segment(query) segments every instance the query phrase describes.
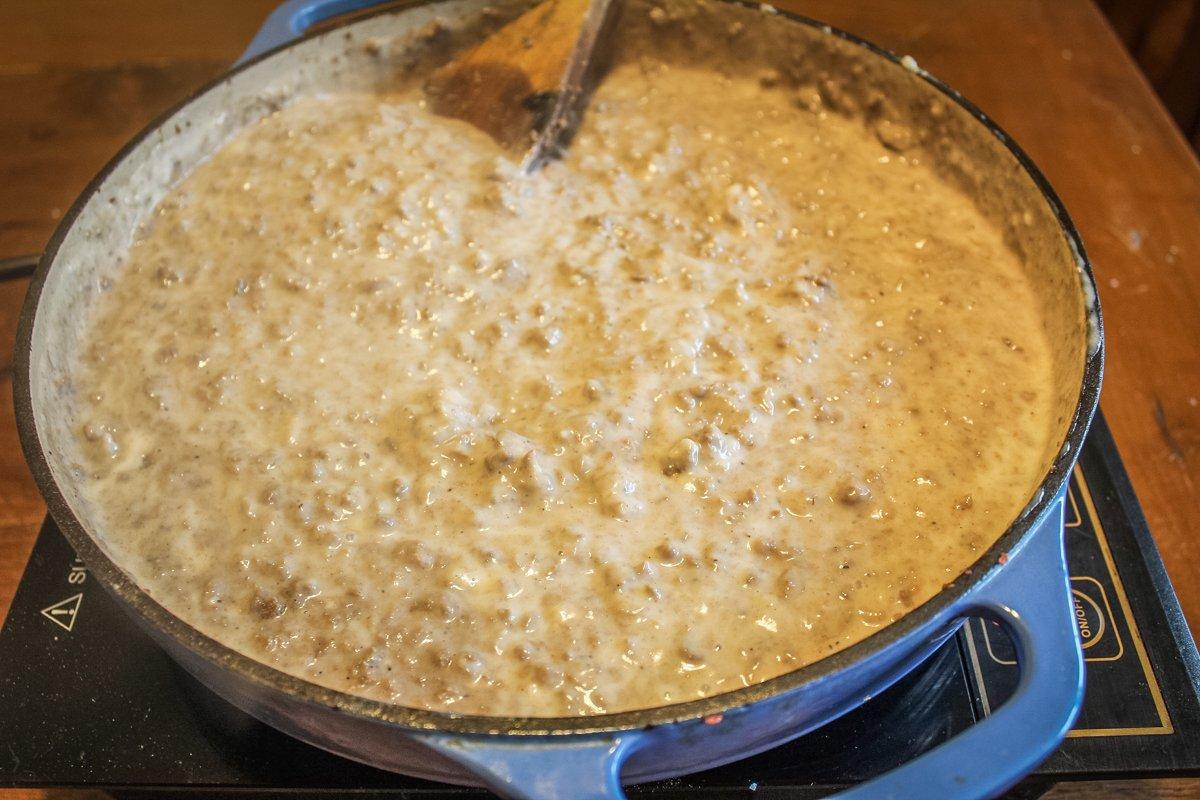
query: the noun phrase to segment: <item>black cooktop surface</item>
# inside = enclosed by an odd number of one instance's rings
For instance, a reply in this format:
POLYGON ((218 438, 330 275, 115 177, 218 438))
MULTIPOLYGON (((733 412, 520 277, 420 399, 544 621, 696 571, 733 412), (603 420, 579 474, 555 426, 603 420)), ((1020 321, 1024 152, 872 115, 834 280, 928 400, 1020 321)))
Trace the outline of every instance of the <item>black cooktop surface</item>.
MULTIPOLYGON (((52 522, 46 521, 0 637, 0 786, 100 786, 141 791, 344 790, 426 798, 483 796, 476 790, 445 786, 361 766, 290 739, 226 704, 183 672, 136 628, 88 573, 52 522)), ((1076 614, 1087 663, 1087 691, 1081 718, 1062 746, 1025 785, 1027 793, 1051 780, 1194 773, 1200 770, 1200 660, 1103 420, 1097 420, 1073 479, 1067 506, 1067 543, 1076 614)), ((684 778, 631 788, 630 796, 804 798, 877 774, 943 741, 1004 702, 1017 677, 1011 643, 995 625, 973 619, 930 660, 886 692, 824 728, 759 756, 684 778)))

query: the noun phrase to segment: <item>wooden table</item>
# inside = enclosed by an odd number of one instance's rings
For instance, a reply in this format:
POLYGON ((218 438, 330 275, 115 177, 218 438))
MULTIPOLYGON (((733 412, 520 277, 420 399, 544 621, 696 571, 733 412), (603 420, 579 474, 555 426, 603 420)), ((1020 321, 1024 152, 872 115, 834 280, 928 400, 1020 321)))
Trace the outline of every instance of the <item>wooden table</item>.
MULTIPOLYGON (((828 21, 914 58, 977 103, 1021 142, 1058 190, 1079 227, 1095 265, 1108 328, 1109 360, 1102 404, 1193 629, 1200 625, 1200 537, 1193 532, 1200 507, 1200 164, 1096 8, 1087 0, 891 0, 778 0, 778 5, 828 21)), ((151 118, 224 69, 244 46, 275 0, 42 0, 0 4, 0 257, 38 251, 84 184, 117 149, 151 118)), ((5 613, 44 512, 20 453, 8 399, 0 405, 0 617, 5 613)), ((1052 797, 1200 797, 1200 781, 1175 780, 1061 786, 1052 797)), ((9 384, 12 335, 24 283, 0 285, 0 379, 9 384)), ((14 792, 6 798, 45 796, 37 792, 14 792)))

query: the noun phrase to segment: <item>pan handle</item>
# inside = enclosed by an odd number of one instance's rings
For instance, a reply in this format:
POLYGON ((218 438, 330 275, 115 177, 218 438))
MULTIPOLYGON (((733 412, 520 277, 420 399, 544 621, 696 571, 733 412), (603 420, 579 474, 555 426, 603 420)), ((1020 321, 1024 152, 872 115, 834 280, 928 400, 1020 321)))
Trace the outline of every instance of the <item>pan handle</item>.
POLYGON ((41 254, 29 254, 25 255, 5 258, 0 258, 0 282, 6 282, 30 277, 36 269, 41 258, 41 254))
POLYGON ((970 599, 964 616, 977 616, 999 621, 1014 641, 1021 675, 1013 697, 986 717, 950 740, 895 769, 834 796, 839 800, 913 800, 936 797, 945 800, 975 800, 997 796, 1034 769, 1055 750, 1075 721, 1082 701, 1084 666, 1074 618, 1064 548, 1063 508, 1065 493, 1059 497, 1018 551, 1009 554, 1008 563, 970 599))
POLYGON ((584 737, 563 741, 558 737, 511 737, 499 743, 492 737, 451 736, 443 734, 411 734, 417 739, 441 754, 458 762, 482 779, 488 787, 502 797, 519 800, 625 800, 620 781, 622 763, 636 748, 644 734, 636 731, 625 732, 584 737))
POLYGON ((301 36, 310 27, 329 18, 383 4, 387 0, 286 0, 272 12, 264 22, 247 48, 237 60, 235 66, 285 44, 301 36))

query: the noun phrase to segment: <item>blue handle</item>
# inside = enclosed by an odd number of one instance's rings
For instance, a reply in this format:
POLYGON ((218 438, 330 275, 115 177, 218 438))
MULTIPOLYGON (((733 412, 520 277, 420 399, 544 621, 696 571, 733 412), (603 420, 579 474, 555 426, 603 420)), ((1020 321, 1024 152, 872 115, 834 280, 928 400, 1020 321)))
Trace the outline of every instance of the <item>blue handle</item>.
POLYGON ((991 618, 1003 624, 1015 643, 1021 674, 1015 694, 992 714, 941 745, 902 766, 835 796, 839 800, 924 800, 972 800, 995 797, 1019 781, 1053 752, 1074 722, 1083 699, 1084 667, 1073 614, 1063 541, 1063 494, 1018 551, 1009 555, 1009 564, 989 581, 971 601, 965 615, 991 618))
MULTIPOLYGON (((1019 549, 1008 556, 1009 563, 968 600, 962 615, 987 617, 1003 624, 1015 643, 1021 675, 1015 694, 992 714, 936 748, 891 771, 833 796, 827 800, 978 800, 996 796, 1020 780, 1051 754, 1073 724, 1081 704, 1084 678, 1082 652, 1077 638, 1063 544, 1063 498, 1062 494, 1019 549)), ((469 768, 502 796, 519 800, 623 800, 619 768, 643 735, 637 731, 613 735, 564 740, 549 737, 511 738, 499 742, 493 737, 448 737, 443 734, 415 734, 429 746, 469 768)))
POLYGON ((286 0, 269 15, 249 45, 236 62, 235 66, 298 38, 311 26, 332 17, 382 4, 385 0, 286 0))
POLYGON ((448 737, 443 734, 413 734, 415 738, 465 766, 485 781, 488 787, 503 797, 515 800, 622 800, 625 796, 620 784, 620 769, 624 760, 636 747, 642 735, 638 732, 625 732, 618 734, 590 736, 562 741, 547 737, 511 738, 498 744, 493 737, 448 737))

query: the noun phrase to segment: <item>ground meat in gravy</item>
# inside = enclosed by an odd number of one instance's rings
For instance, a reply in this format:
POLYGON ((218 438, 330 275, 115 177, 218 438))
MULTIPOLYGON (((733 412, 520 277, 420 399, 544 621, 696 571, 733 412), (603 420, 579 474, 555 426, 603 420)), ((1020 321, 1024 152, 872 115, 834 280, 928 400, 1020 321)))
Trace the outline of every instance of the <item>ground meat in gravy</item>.
POLYGON ((428 114, 418 93, 308 96, 244 130, 183 181, 148 221, 95 315, 80 368, 77 428, 89 473, 87 488, 117 559, 174 613, 249 656, 330 687, 405 705, 497 715, 575 715, 640 708, 720 693, 790 671, 864 638, 936 593, 997 537, 1026 501, 1050 432, 1048 344, 1021 263, 969 200, 860 119, 827 112, 820 97, 753 77, 726 78, 681 67, 624 64, 606 79, 567 158, 530 177, 480 131, 428 114))

